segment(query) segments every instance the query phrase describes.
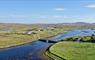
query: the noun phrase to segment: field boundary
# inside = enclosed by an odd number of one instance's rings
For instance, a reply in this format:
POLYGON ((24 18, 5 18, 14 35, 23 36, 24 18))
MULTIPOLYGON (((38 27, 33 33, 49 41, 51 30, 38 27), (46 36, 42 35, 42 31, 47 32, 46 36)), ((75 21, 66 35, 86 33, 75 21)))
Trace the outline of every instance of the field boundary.
POLYGON ((46 55, 52 59, 52 60, 66 60, 66 59, 59 56, 51 52, 50 53, 50 49, 49 51, 50 47, 54 45, 53 43, 52 45, 48 47, 46 51, 46 55), (53 59, 53 57, 54 57, 54 58, 53 59), (56 58, 57 58, 58 59, 56 59, 56 58))

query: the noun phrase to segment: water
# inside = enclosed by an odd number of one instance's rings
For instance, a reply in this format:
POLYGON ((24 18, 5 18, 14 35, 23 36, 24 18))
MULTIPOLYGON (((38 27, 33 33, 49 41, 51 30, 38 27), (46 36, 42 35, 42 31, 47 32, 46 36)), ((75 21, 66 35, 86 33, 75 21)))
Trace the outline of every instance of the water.
MULTIPOLYGON (((11 48, 5 49, 0 49, 0 60, 44 60, 42 56, 41 58, 42 51, 46 51, 43 49, 47 49, 47 47, 48 47, 53 43, 48 43, 40 41, 35 41, 35 42, 28 44, 23 45, 11 48)), ((91 30, 90 29, 86 30, 77 30, 69 31, 69 32, 64 34, 60 34, 54 37, 48 39, 52 40, 57 41, 64 39, 68 37, 79 36, 85 36, 95 34, 95 30, 91 30)))
POLYGON ((78 36, 89 36, 93 34, 95 35, 95 30, 87 29, 89 30, 76 30, 68 31, 68 33, 62 34, 60 34, 54 37, 50 38, 50 40, 58 41, 69 37, 78 36))
MULTIPOLYGON (((10 60, 16 57, 16 58, 18 58, 22 60, 23 59, 24 60, 24 59, 28 59, 29 57, 27 56, 27 54, 31 53, 31 55, 33 58, 32 58, 34 60, 34 59, 37 59, 37 56, 34 56, 37 55, 38 52, 43 48, 47 47, 49 45, 49 43, 45 43, 40 41, 35 41, 35 42, 33 42, 33 44, 26 44, 26 45, 18 46, 13 48, 5 49, 5 50, 2 50, 0 51, 0 60, 7 60, 10 59, 10 60), (25 58, 23 59, 23 58, 25 58)), ((39 57, 38 57, 39 58, 39 57)))

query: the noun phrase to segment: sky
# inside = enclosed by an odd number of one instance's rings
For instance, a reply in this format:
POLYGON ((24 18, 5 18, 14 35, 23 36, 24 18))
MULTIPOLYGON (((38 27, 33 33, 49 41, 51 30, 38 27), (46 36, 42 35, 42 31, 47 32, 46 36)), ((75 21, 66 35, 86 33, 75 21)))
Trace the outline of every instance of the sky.
POLYGON ((95 0, 0 0, 0 23, 26 23, 30 24, 35 23, 69 23, 80 22, 95 23, 95 0))

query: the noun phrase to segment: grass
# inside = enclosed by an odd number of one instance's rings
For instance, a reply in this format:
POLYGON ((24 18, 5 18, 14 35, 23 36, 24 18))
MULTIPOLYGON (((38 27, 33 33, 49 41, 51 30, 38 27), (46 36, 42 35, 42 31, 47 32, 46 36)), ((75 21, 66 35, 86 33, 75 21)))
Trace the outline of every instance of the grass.
POLYGON ((62 60, 62 59, 49 51, 46 51, 46 55, 52 59, 55 60, 62 60))
POLYGON ((90 42, 95 43, 95 35, 93 34, 89 36, 78 36, 70 37, 63 40, 65 41, 71 41, 84 42, 90 42))
POLYGON ((39 39, 46 38, 56 35, 60 33, 63 33, 64 31, 64 29, 58 28, 50 29, 53 27, 51 27, 47 29, 41 28, 42 27, 32 26, 31 28, 31 24, 29 27, 25 25, 14 25, 13 23, 13 26, 9 25, 8 26, 4 25, 0 26, 0 29, 7 29, 7 27, 11 27, 8 29, 12 29, 16 31, 14 32, 13 32, 5 33, 7 32, 3 33, 5 32, 0 32, 0 48, 5 48, 9 47, 23 44, 27 43, 32 42, 39 39), (29 31, 35 31, 36 33, 37 34, 26 35, 28 34, 23 34, 23 32, 28 32, 29 31), (41 30, 43 31, 38 31, 41 30))
MULTIPOLYGON (((49 51, 55 55, 56 55, 67 60, 95 60, 95 44, 93 43, 86 43, 88 42, 84 43, 72 42, 61 42, 57 43, 50 47, 49 51)), ((57 60, 61 60, 59 59, 54 59, 57 60)), ((49 56, 51 56, 50 54, 49 56)), ((53 56, 52 57, 53 59, 53 56)), ((55 57, 54 56, 54 58, 55 58, 55 57)))
MULTIPOLYGON (((83 29, 86 29, 86 28, 84 25, 83 28, 82 28, 83 27, 81 26, 65 25, 60 24, 56 25, 58 24, 54 25, 48 25, 48 27, 44 28, 43 27, 41 24, 29 24, 31 25, 23 24, 11 24, 13 23, 9 24, 5 23, 4 25, 4 23, 0 23, 0 30, 4 30, 2 29, 7 30, 5 29, 13 30, 16 32, 14 33, 15 32, 9 33, 4 32, 6 33, 4 33, 0 32, 0 48, 4 48, 14 46, 23 44, 31 42, 41 38, 45 38, 50 37, 56 35, 60 33, 63 33, 65 30, 65 32, 69 30, 80 29, 81 29, 81 28, 83 29), (32 31, 36 31, 37 33, 38 34, 24 35, 21 33, 25 32, 30 31, 28 30, 32 31), (43 31, 38 31, 41 30, 43 31)), ((94 25, 93 28, 95 28, 94 25)), ((88 26, 86 27, 88 28, 88 26)), ((90 26, 89 27, 90 29, 90 26)))
MULTIPOLYGON (((9 47, 23 44, 31 42, 39 39, 46 38, 53 36, 59 33, 61 33, 57 30, 52 31, 50 30, 45 30, 43 31, 35 31, 38 33, 29 35, 26 34, 18 33, 2 33, 1 31, 0 36, 0 48, 5 48, 9 47)), ((62 31, 61 30, 61 32, 62 32, 62 31)))

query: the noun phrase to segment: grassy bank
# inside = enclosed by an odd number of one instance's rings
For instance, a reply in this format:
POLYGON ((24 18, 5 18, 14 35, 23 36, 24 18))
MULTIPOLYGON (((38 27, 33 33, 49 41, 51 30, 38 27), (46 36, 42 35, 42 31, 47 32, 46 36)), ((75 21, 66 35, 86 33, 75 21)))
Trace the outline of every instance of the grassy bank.
POLYGON ((94 26, 90 27, 92 26, 87 26, 87 27, 83 25, 83 26, 74 25, 70 25, 58 24, 29 24, 31 25, 23 24, 8 24, 4 23, 6 24, 1 23, 0 26, 0 48, 4 48, 14 46, 23 44, 31 42, 37 40, 41 38, 45 38, 50 37, 56 35, 60 33, 66 32, 70 30, 78 29, 82 29, 95 28, 94 26), (31 31, 35 34, 28 34, 30 35, 26 34, 23 34, 23 32, 26 33, 27 32, 31 32, 31 31), (8 32, 9 29, 10 30, 9 33, 5 33, 8 32))
POLYGON ((5 48, 9 47, 23 44, 31 42, 41 38, 46 38, 57 34, 59 32, 54 33, 56 32, 48 31, 43 31, 45 32, 40 32, 36 34, 32 34, 30 35, 19 33, 20 34, 16 33, 0 33, 0 48, 5 48))
MULTIPOLYGON (((52 54, 53 55, 57 55, 55 56, 57 57, 58 56, 67 60, 95 60, 95 44, 93 43, 86 43, 88 42, 84 43, 72 42, 60 42, 58 43, 57 43, 50 48, 49 51, 54 54, 52 54)), ((51 57, 51 53, 50 55, 49 53, 48 55, 51 57)), ((52 56, 52 58, 56 58, 54 56, 52 56)), ((61 60, 59 59, 54 59, 57 60, 61 60)))

